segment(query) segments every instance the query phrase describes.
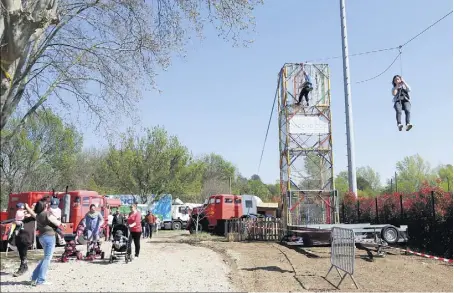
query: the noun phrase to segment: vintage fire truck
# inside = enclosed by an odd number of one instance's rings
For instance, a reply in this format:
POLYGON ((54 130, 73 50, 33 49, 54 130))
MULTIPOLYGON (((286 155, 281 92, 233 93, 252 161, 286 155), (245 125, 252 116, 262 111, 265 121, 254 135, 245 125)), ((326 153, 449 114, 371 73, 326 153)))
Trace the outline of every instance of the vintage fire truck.
POLYGON ((13 194, 9 194, 7 214, 8 212, 8 220, 0 222, 0 243, 2 250, 6 249, 8 238, 12 229, 16 210, 16 204, 20 202, 25 204, 26 202, 29 206, 45 197, 49 197, 49 201, 52 196, 58 197, 60 203, 59 206, 62 212, 61 220, 63 228, 63 233, 66 240, 74 239, 76 235, 77 229, 80 222, 88 211, 91 204, 95 204, 104 218, 104 226, 100 229, 105 230, 109 213, 112 208, 118 208, 121 204, 119 200, 106 198, 94 191, 80 190, 74 191, 61 192, 41 191, 36 191, 13 194))
POLYGON ((197 224, 198 226, 198 230, 203 231, 212 232, 223 236, 225 227, 225 221, 234 218, 239 218, 243 215, 242 196, 238 195, 223 194, 211 195, 206 204, 201 207, 197 207, 193 209, 186 229, 193 233, 196 229, 197 224))

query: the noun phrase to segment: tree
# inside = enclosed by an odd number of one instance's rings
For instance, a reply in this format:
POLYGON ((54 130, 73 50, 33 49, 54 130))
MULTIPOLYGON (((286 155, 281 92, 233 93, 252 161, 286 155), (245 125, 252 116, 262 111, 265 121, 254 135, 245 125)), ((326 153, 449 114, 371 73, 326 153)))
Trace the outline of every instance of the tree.
POLYGON ((357 178, 358 184, 359 186, 359 182, 358 177, 362 178, 362 180, 367 181, 370 186, 369 187, 372 191, 377 192, 379 192, 381 188, 381 183, 380 174, 372 169, 370 166, 367 166, 363 167, 357 168, 357 178))
POLYGON ((259 175, 255 174, 252 175, 250 180, 258 181, 262 182, 262 181, 259 175))
POLYGON ((357 188, 362 191, 371 190, 372 188, 370 182, 368 181, 364 178, 360 176, 357 176, 357 188))
POLYGON ((256 180, 252 179, 257 177, 252 176, 250 180, 249 179, 247 184, 248 190, 247 194, 255 195, 259 197, 264 201, 268 201, 271 197, 271 194, 266 184, 265 184, 260 180, 256 180))
POLYGON ((190 224, 194 226, 190 227, 190 232, 191 234, 195 232, 195 234, 199 234, 198 233, 203 231, 204 226, 203 228, 202 222, 208 215, 207 213, 213 212, 207 210, 207 205, 197 207, 192 210, 197 212, 191 213, 191 217, 193 222, 194 223, 190 224))
POLYGON ((131 110, 140 97, 139 90, 145 85, 154 86, 154 77, 158 68, 166 69, 170 64, 170 56, 175 53, 184 54, 183 47, 194 33, 201 37, 205 23, 214 24, 223 38, 233 40, 235 45, 250 43, 243 34, 255 25, 251 12, 262 0, 231 0, 211 1, 189 0, 182 1, 164 0, 149 1, 137 0, 122 1, 118 0, 83 0, 75 2, 71 0, 38 0, 34 1, 14 0, 2 0, 0 19, 0 44, 2 60, 0 99, 0 129, 2 131, 20 103, 26 110, 21 123, 41 106, 51 99, 60 104, 69 111, 74 105, 74 101, 102 121, 131 110))
POLYGON ((331 175, 327 167, 327 163, 323 156, 315 152, 309 152, 306 156, 304 162, 305 174, 298 174, 303 178, 299 184, 299 189, 315 190, 319 190, 323 189, 328 180, 330 180, 331 175))
POLYGON ((159 127, 144 130, 144 136, 135 135, 132 130, 122 135, 120 146, 118 147, 111 143, 106 160, 106 164, 115 177, 120 190, 124 190, 131 194, 139 195, 142 203, 146 203, 149 195, 154 194, 161 195, 165 193, 180 194, 184 192, 183 182, 188 179, 186 177, 185 169, 190 161, 190 156, 188 151, 178 140, 176 136, 169 136, 163 128, 159 127))
POLYGON ((236 168, 232 163, 227 161, 220 155, 213 153, 201 157, 201 161, 204 163, 205 169, 203 180, 216 179, 223 181, 233 180, 235 176, 235 172, 236 168))
POLYGON ((449 164, 445 164, 447 165, 440 165, 436 170, 438 176, 441 180, 441 184, 444 190, 450 191, 454 189, 452 188, 453 182, 453 165, 449 164))
POLYGON ((419 190, 423 182, 426 181, 430 182, 435 180, 435 174, 431 169, 430 164, 423 159, 419 154, 412 156, 406 156, 403 160, 396 163, 397 174, 397 178, 398 190, 402 192, 413 192, 419 190))
POLYGON ((206 199, 210 196, 216 194, 228 194, 230 193, 230 189, 229 182, 227 181, 216 178, 210 178, 203 181, 203 185, 201 193, 201 201, 207 200, 206 199))
POLYGON ((338 192, 339 196, 341 196, 348 192, 349 190, 348 175, 347 171, 342 171, 336 176, 335 181, 335 187, 338 192))
MULTIPOLYGON (((366 167, 361 167, 357 169, 357 180, 358 196, 368 196, 376 194, 380 191, 380 177, 378 173, 368 166, 366 167)), ((349 191, 348 175, 348 171, 342 171, 335 177, 335 187, 339 195, 342 195, 349 191)))
POLYGON ((269 191, 272 196, 279 196, 280 194, 280 183, 278 182, 274 184, 267 184, 267 187, 269 191))
MULTIPOLYGON (((20 132, 12 136, 10 140, 2 145, 1 150, 1 183, 3 195, 13 192, 20 192, 28 190, 48 190, 61 187, 68 185, 72 186, 76 183, 73 180, 73 172, 77 162, 77 154, 80 153, 82 145, 82 138, 72 125, 65 124, 60 118, 50 111, 39 110, 36 114, 28 119, 20 132)), ((15 117, 4 131, 6 133, 12 131, 21 120, 15 117)))

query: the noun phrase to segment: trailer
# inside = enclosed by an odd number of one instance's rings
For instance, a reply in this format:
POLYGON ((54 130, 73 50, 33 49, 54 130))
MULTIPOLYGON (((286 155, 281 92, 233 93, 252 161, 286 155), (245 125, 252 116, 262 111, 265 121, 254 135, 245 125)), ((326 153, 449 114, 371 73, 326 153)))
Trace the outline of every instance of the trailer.
POLYGON ((281 243, 290 246, 303 246, 307 247, 316 246, 325 246, 331 244, 331 232, 334 227, 344 228, 353 230, 355 235, 355 243, 357 248, 360 249, 365 250, 370 258, 373 258, 370 248, 376 248, 378 256, 384 256, 384 250, 391 247, 391 245, 408 242, 408 225, 402 225, 398 227, 387 224, 375 225, 368 223, 361 223, 359 224, 310 224, 302 226, 289 226, 288 231, 281 241, 281 243))

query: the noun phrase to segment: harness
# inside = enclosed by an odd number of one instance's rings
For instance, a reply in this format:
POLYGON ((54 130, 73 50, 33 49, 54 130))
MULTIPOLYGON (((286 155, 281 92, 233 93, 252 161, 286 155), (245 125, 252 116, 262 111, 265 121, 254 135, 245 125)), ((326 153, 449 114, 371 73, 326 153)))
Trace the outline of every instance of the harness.
POLYGON ((396 96, 396 103, 401 103, 403 101, 410 101, 410 96, 407 90, 401 87, 398 92, 396 96))

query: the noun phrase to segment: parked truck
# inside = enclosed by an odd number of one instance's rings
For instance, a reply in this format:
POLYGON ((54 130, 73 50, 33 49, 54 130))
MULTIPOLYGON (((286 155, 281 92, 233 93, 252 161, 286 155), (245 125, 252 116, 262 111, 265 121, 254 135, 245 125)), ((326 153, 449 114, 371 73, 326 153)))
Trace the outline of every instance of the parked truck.
POLYGON ((90 204, 95 204, 104 218, 104 224, 101 228, 101 231, 104 231, 110 209, 114 208, 119 206, 119 201, 108 199, 94 191, 79 190, 60 192, 42 191, 36 191, 10 194, 8 200, 8 220, 0 222, 0 246, 2 250, 6 249, 8 238, 13 227, 17 203, 27 203, 29 206, 47 196, 49 199, 53 196, 59 199, 59 207, 62 212, 62 216, 61 221, 65 240, 75 239, 78 226, 85 215, 89 210, 90 204))
POLYGON ((243 210, 242 199, 241 195, 220 194, 209 196, 207 203, 204 205, 193 209, 186 229, 193 233, 196 231, 196 227, 198 226, 197 230, 199 231, 214 232, 212 233, 223 235, 225 227, 225 221, 234 218, 239 218, 244 215, 243 210))
POLYGON ((172 195, 168 194, 163 196, 157 201, 152 204, 151 209, 153 214, 160 219, 160 229, 175 230, 180 230, 186 228, 188 222, 190 218, 190 212, 193 207, 200 205, 201 204, 185 203, 178 199, 172 200, 172 195))

